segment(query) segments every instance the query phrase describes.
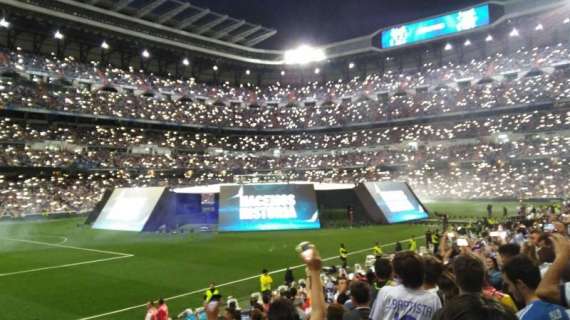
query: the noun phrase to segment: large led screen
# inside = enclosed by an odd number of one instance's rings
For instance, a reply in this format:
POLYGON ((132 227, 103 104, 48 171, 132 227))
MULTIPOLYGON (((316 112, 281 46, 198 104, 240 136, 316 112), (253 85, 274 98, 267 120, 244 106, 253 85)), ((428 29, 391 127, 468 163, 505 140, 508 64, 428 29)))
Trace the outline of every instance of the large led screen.
POLYGON ((164 187, 150 187, 148 188, 119 188, 115 189, 107 202, 93 225, 94 229, 116 230, 141 232, 151 215, 153 210, 158 202, 165 189, 164 187))
POLYGON ((428 218, 428 212, 415 195, 406 183, 400 182, 366 182, 363 184, 372 197, 376 205, 381 211, 388 223, 398 223, 423 219, 428 218))
POLYGON ((390 48, 419 42, 478 28, 484 26, 489 25, 491 21, 489 5, 482 5, 476 7, 433 18, 388 29, 382 32, 381 40, 382 48, 390 48))
POLYGON ((258 185, 246 185, 224 186, 220 187, 219 231, 254 231, 277 230, 310 229, 320 229, 320 224, 314 188, 312 184, 262 184, 258 185))

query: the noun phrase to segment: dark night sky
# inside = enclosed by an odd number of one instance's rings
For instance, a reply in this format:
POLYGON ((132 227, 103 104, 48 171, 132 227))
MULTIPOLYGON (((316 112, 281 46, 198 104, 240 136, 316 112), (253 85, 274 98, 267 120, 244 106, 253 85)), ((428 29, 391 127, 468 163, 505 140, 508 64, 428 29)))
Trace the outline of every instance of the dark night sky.
POLYGON ((194 5, 209 8, 214 11, 227 14, 235 18, 242 19, 276 29, 278 33, 273 37, 257 46, 264 48, 277 49, 285 49, 294 47, 301 43, 307 43, 316 45, 345 40, 355 37, 372 33, 380 28, 467 7, 485 1, 477 0, 191 0, 194 5))

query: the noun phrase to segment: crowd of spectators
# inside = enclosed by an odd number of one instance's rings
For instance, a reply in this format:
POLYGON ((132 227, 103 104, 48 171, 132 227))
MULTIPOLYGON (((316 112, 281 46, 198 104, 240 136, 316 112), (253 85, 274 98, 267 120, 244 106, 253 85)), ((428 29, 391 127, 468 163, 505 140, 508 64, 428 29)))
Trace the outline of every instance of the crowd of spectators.
MULTIPOLYGON (((462 65, 449 64, 438 67, 427 63, 421 72, 372 74, 366 77, 297 86, 277 84, 265 87, 197 84, 192 80, 168 79, 132 69, 126 70, 77 63, 73 58, 41 57, 21 52, 0 52, 0 104, 7 108, 25 107, 88 114, 233 128, 295 129, 325 127, 375 121, 387 122, 379 127, 321 132, 291 132, 283 134, 235 134, 145 128, 123 126, 36 122, 5 118, 0 120, 0 165, 7 173, 0 182, 2 187, 0 215, 18 216, 50 212, 87 210, 94 207, 106 188, 125 186, 182 186, 235 182, 240 175, 267 174, 282 181, 307 181, 355 184, 368 180, 406 180, 423 199, 528 198, 546 198, 567 197, 570 114, 565 103, 570 93, 570 77, 565 63, 569 48, 564 43, 554 46, 519 50, 509 55, 498 54, 480 61, 474 60, 462 65), (491 116, 477 113, 481 110, 528 105, 543 102, 532 110, 517 108, 491 116), (10 170, 42 169, 42 176, 10 174, 10 170), (466 112, 454 120, 437 116, 456 111, 466 112), (38 79, 40 73, 54 80, 48 83, 38 79), (434 116, 429 122, 419 121, 423 116, 434 116), (405 123, 395 121, 401 118, 416 119, 405 123), (27 74, 32 81, 13 74, 27 74)), ((252 182, 265 182, 262 176, 252 182)))
POLYGON ((568 100, 570 93, 567 68, 559 66, 567 58, 568 48, 563 43, 555 46, 519 50, 511 55, 498 54, 483 60, 457 65, 451 64, 440 67, 426 64, 421 72, 411 74, 387 72, 381 76, 373 74, 363 79, 357 77, 345 83, 341 80, 297 86, 275 84, 264 88, 248 86, 233 87, 226 83, 218 86, 206 86, 190 80, 173 80, 149 75, 133 70, 122 70, 78 63, 71 58, 60 61, 54 57, 40 57, 18 52, 4 53, 3 68, 28 72, 41 72, 56 80, 48 84, 34 81, 6 80, 1 83, 0 103, 14 107, 24 107, 127 118, 154 120, 186 124, 236 128, 281 129, 319 128, 366 122, 390 121, 396 119, 515 106, 537 103, 554 103, 568 100), (88 81, 103 88, 118 87, 112 92, 96 90, 89 86, 72 85, 74 81, 88 81))
POLYGON ((417 247, 415 239, 410 239, 406 249, 397 244, 392 250, 382 250, 378 242, 364 259, 348 257, 349 265, 344 267, 336 258, 327 266, 315 246, 306 242, 299 245, 300 257, 305 265, 305 275, 296 282, 289 267, 282 282, 273 280, 265 269, 260 278, 262 287, 259 292, 252 293, 250 301, 241 307, 239 301, 231 296, 225 299, 224 295, 226 288, 217 288, 213 283, 206 292, 203 305, 195 309, 186 309, 178 315, 178 319, 214 319, 223 318, 227 320, 255 319, 282 320, 308 319, 347 320, 391 320, 396 319, 439 320, 504 319, 539 320, 570 319, 568 291, 570 278, 567 271, 570 266, 570 242, 567 227, 570 222, 570 203, 564 202, 545 205, 528 212, 523 209, 518 217, 502 220, 484 218, 468 225, 447 227, 439 225, 428 227, 422 246, 417 247))

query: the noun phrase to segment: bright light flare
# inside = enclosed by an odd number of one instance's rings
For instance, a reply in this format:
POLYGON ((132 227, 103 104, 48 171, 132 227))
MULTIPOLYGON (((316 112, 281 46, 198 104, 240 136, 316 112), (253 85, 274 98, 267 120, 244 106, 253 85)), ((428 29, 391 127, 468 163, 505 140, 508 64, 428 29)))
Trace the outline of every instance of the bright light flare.
POLYGON ((313 62, 317 62, 322 61, 326 59, 326 55, 324 50, 316 48, 307 45, 303 45, 298 48, 286 51, 284 55, 284 59, 286 64, 307 64, 313 62))

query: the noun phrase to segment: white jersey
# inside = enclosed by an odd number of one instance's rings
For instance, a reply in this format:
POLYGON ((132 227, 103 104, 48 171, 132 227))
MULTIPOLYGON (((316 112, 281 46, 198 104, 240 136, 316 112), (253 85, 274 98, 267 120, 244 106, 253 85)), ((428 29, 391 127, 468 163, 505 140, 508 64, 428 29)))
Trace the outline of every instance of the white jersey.
POLYGON ((441 302, 437 294, 423 290, 415 290, 406 288, 402 284, 394 287, 390 286, 383 287, 379 292, 373 307, 370 318, 373 320, 398 320, 402 319, 409 320, 431 320, 436 312, 442 307, 441 302))

